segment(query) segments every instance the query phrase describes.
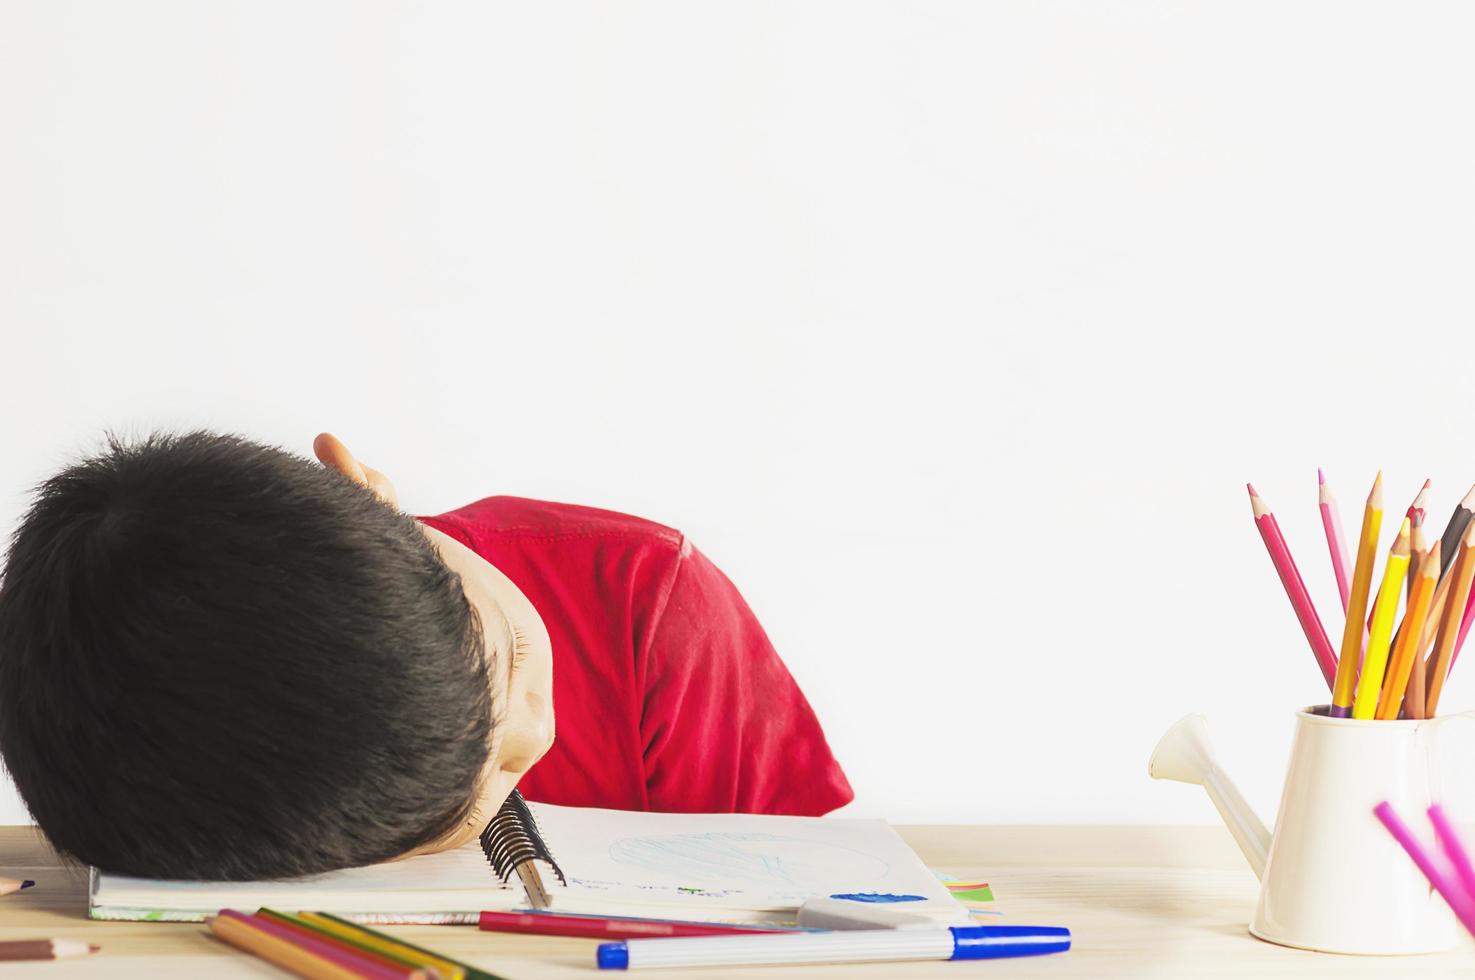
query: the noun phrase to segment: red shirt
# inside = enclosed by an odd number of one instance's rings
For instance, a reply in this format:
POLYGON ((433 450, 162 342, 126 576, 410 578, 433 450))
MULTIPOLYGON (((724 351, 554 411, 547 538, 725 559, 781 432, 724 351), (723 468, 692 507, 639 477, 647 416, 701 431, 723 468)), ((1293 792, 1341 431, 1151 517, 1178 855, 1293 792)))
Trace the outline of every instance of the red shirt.
POLYGON ((642 519, 585 507, 498 495, 422 521, 465 544, 510 577, 539 611, 552 640, 556 741, 546 756, 519 781, 526 798, 558 804, 680 812, 742 812, 820 815, 850 801, 854 794, 829 748, 816 717, 742 597, 728 579, 679 532, 642 519))

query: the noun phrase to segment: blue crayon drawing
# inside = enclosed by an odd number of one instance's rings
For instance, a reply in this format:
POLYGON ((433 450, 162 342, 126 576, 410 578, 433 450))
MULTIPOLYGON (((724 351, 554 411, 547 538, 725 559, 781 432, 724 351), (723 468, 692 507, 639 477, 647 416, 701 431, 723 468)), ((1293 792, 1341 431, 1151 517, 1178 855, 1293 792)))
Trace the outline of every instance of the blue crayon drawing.
POLYGON ((890 873, 890 863, 874 856, 838 845, 765 833, 718 833, 623 838, 610 845, 609 854, 613 860, 670 877, 673 882, 688 886, 715 885, 726 888, 746 886, 827 892, 835 887, 875 885, 884 881, 890 873))
POLYGON ((892 903, 901 902, 924 901, 926 897, 917 895, 877 893, 841 893, 830 895, 831 899, 846 900, 869 903, 892 903))

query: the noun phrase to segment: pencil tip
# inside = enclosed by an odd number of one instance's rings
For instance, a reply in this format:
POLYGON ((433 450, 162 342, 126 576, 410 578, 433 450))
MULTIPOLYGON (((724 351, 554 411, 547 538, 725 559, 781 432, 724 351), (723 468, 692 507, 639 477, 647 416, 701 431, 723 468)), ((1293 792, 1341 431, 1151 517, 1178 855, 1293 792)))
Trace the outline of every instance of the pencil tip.
POLYGON ((88 953, 94 953, 100 950, 100 946, 95 944, 88 944, 88 953))
POLYGON ((33 880, 26 879, 22 882, 19 889, 24 889, 32 887, 37 883, 33 880))
POLYGON ((1246 484, 1248 492, 1251 497, 1259 496, 1252 483, 1248 483, 1246 484))
POLYGON ((1322 467, 1318 467, 1317 471, 1319 484, 1325 484, 1326 481, 1322 467))
POLYGON ((1426 478, 1426 479, 1423 485, 1422 490, 1426 490, 1430 489, 1432 482, 1432 478, 1426 478))

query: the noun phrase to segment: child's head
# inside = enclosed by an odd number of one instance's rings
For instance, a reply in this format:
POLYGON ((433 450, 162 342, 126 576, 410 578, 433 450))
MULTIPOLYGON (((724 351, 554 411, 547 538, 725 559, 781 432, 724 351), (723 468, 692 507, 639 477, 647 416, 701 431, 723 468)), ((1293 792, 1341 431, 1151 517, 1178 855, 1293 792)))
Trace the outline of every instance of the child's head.
POLYGON ((378 861, 466 839, 551 740, 551 713, 518 759, 506 759, 510 647, 533 612, 512 585, 467 549, 388 505, 345 472, 238 438, 198 432, 109 446, 45 482, 14 535, 0 591, 0 750, 21 797, 57 849, 107 870, 154 877, 244 879, 305 874, 378 861))

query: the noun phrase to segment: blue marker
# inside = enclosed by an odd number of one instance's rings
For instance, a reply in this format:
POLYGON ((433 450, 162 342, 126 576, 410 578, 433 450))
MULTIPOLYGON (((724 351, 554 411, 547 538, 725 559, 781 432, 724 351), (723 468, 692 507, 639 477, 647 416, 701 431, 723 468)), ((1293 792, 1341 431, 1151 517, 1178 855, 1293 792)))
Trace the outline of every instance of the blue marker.
POLYGON ((642 939, 600 944, 597 950, 597 965, 602 969, 891 961, 989 959, 1063 952, 1070 948, 1070 931, 1064 927, 1002 926, 967 926, 931 929, 885 929, 823 933, 794 933, 742 936, 642 939))

